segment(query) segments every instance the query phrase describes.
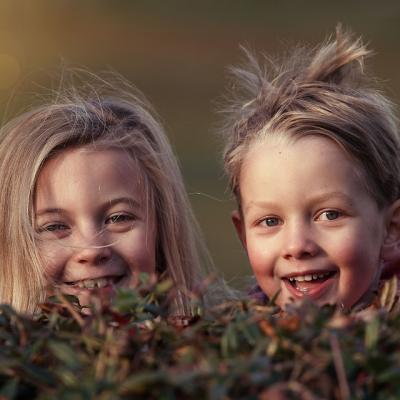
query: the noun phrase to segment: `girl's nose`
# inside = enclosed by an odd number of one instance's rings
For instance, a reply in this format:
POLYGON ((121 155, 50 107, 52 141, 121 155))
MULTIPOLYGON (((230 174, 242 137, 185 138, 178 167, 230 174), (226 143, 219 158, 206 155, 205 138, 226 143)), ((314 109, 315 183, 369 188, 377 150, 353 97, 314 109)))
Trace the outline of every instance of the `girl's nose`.
POLYGON ((283 249, 283 257, 288 260, 293 259, 297 260, 301 259, 314 257, 318 252, 319 248, 311 231, 311 227, 304 223, 296 223, 291 226, 287 226, 285 234, 283 240, 284 240, 283 249))
POLYGON ((78 263, 82 264, 99 265, 104 264, 111 259, 111 250, 109 246, 100 247, 96 246, 93 246, 84 248, 78 250, 75 258, 78 263))
POLYGON ((104 235, 94 234, 90 240, 86 240, 83 238, 77 244, 74 250, 74 259, 77 263, 89 265, 101 265, 105 263, 111 259, 112 255, 112 248, 111 244, 106 242, 102 237, 104 235))

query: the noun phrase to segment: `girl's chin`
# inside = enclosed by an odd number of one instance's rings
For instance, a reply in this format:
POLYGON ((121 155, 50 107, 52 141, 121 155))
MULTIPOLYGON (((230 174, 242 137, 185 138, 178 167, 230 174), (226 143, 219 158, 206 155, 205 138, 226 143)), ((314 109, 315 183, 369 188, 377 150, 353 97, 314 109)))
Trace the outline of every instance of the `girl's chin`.
POLYGON ((63 293, 68 295, 72 295, 77 297, 81 306, 88 307, 93 303, 93 295, 105 304, 113 299, 115 295, 118 288, 129 287, 130 285, 130 276, 125 276, 117 283, 108 284, 103 287, 87 288, 83 288, 64 284, 59 286, 59 290, 63 293))
POLYGON ((116 293, 116 288, 114 287, 108 286, 103 288, 89 289, 81 289, 72 293, 64 290, 64 293, 73 295, 77 297, 81 306, 86 307, 90 307, 93 302, 94 296, 98 299, 104 304, 109 303, 114 297, 116 293))

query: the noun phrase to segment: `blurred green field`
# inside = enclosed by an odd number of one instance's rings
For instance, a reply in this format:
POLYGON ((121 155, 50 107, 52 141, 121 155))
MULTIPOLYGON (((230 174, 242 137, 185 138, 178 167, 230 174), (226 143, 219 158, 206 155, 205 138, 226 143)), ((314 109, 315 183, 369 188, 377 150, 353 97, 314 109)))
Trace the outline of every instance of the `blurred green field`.
POLYGON ((124 75, 144 92, 159 112, 180 162, 192 203, 217 266, 229 280, 237 280, 250 273, 244 254, 231 226, 230 213, 234 205, 227 191, 220 160, 221 144, 216 134, 220 117, 216 111, 218 101, 226 84, 226 66, 241 62, 240 43, 269 54, 275 54, 293 43, 302 42, 317 43, 333 31, 338 22, 360 34, 377 54, 371 61, 372 69, 381 79, 388 93, 398 103, 400 99, 400 3, 395 1, 378 2, 370 1, 244 1, 170 1, 38 0, 34 1, 0 0, 0 104, 2 111, 2 120, 6 120, 31 101, 21 93, 40 91, 49 86, 51 81, 47 73, 59 69, 61 65, 84 66, 95 72, 110 68, 124 75))

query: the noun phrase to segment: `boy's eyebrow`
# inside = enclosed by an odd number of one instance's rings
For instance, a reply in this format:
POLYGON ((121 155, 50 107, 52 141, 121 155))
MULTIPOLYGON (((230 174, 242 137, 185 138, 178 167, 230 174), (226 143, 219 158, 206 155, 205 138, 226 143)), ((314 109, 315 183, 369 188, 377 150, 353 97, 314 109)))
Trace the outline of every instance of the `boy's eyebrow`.
POLYGON ((326 201, 331 199, 335 197, 340 199, 351 205, 352 201, 351 197, 342 192, 338 191, 334 191, 332 192, 326 192, 312 197, 311 200, 312 203, 317 203, 326 201))
MULTIPOLYGON (((140 203, 134 199, 129 197, 118 197, 120 198, 115 198, 105 202, 103 206, 99 206, 102 208, 110 208, 117 204, 121 203, 125 203, 130 205, 134 207, 135 208, 140 208, 140 203)), ((50 208, 45 208, 37 211, 35 214, 36 217, 41 216, 47 214, 65 214, 65 209, 54 207, 48 207, 50 208)))
POLYGON ((257 201, 252 200, 254 201, 250 201, 248 205, 244 208, 244 211, 247 212, 251 207, 255 206, 261 208, 270 208, 275 206, 276 204, 272 202, 260 200, 259 201, 255 200, 257 201))
MULTIPOLYGON (((338 191, 331 192, 327 192, 315 195, 310 199, 310 203, 314 204, 317 203, 321 203, 325 201, 329 200, 333 198, 339 198, 344 201, 349 205, 353 204, 351 197, 342 192, 338 191)), ((250 202, 244 209, 245 213, 250 208, 254 206, 262 208, 271 208, 275 207, 278 203, 271 202, 271 201, 256 200, 250 202)))

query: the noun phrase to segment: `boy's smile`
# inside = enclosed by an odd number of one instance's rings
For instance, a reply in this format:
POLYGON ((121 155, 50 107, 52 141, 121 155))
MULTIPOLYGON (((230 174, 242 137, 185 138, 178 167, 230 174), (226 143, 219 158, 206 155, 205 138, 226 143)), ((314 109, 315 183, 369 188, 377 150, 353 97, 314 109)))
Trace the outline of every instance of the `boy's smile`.
POLYGON ((355 305, 376 283, 380 276, 381 250, 386 234, 386 209, 380 210, 375 201, 365 188, 365 179, 360 169, 335 142, 322 136, 305 136, 295 141, 287 136, 277 135, 252 144, 243 162, 239 180, 241 212, 234 212, 233 221, 246 250, 255 275, 262 290, 270 297, 280 291, 277 302, 281 307, 295 299, 308 297, 319 303, 340 303, 347 307, 355 305))

